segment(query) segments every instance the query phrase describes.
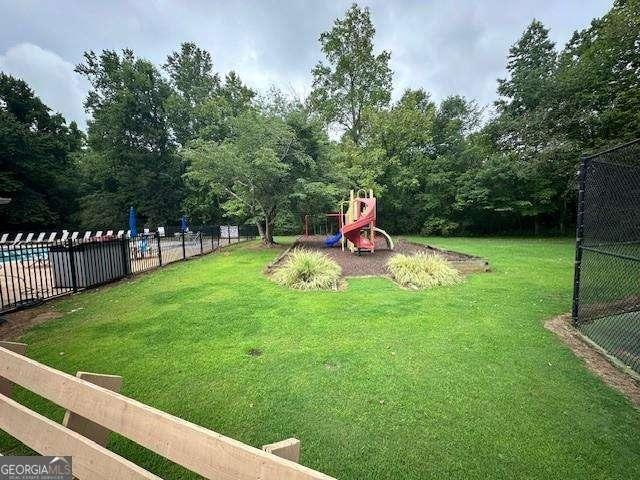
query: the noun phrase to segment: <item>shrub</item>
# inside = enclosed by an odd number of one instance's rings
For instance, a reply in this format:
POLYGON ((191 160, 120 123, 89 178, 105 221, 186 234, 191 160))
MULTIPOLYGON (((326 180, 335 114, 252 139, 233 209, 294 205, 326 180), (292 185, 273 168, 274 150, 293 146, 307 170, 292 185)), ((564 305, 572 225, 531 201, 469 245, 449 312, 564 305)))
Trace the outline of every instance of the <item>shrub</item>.
POLYGON ((300 290, 324 290, 337 288, 341 273, 341 267, 334 261, 324 254, 319 252, 314 252, 302 249, 297 249, 289 254, 284 264, 277 269, 272 278, 277 283, 281 285, 300 290))
POLYGON ((421 289, 442 285, 452 285, 462 282, 462 277, 460 273, 449 265, 442 257, 421 252, 412 256, 397 254, 390 259, 387 264, 394 280, 401 285, 408 288, 421 289))

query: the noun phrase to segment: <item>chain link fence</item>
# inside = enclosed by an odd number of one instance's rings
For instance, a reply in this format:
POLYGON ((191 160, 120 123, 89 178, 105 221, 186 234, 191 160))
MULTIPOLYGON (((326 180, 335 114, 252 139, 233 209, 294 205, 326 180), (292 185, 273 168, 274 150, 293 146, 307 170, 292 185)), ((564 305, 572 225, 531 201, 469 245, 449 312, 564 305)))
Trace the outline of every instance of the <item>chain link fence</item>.
POLYGON ((581 159, 577 230, 577 238, 573 311, 573 324, 586 336, 618 360, 640 373, 640 139, 592 156, 581 159))

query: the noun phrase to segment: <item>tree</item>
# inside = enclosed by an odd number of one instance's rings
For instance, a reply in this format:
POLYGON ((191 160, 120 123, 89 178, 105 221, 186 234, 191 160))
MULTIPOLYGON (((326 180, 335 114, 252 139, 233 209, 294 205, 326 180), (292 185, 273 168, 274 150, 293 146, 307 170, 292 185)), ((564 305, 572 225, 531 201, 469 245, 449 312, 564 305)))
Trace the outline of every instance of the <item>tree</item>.
POLYGON ((202 119, 198 111, 204 103, 219 95, 220 87, 219 75, 213 71, 213 64, 210 53, 198 47, 193 43, 187 42, 182 44, 179 52, 174 52, 167 57, 167 61, 163 67, 168 74, 173 91, 167 100, 167 114, 178 142, 183 145, 195 137, 197 132, 202 128, 202 119))
POLYGON ((611 10, 601 18, 593 21, 589 27, 574 34, 560 56, 557 77, 558 98, 555 106, 557 131, 565 135, 568 140, 577 143, 576 156, 581 150, 591 150, 624 142, 640 136, 640 48, 638 42, 640 35, 640 2, 636 0, 616 0, 611 10))
POLYGON ((277 220, 280 226, 289 229, 300 225, 303 214, 323 211, 338 199, 339 193, 333 182, 333 171, 329 157, 329 141, 323 129, 323 124, 298 102, 291 102, 276 90, 260 107, 247 110, 232 119, 232 135, 220 142, 203 139, 193 142, 185 152, 189 165, 186 177, 188 182, 193 182, 204 192, 210 192, 220 198, 222 207, 229 215, 241 221, 254 221, 266 245, 273 245, 273 230, 277 220))
POLYGON ((125 223, 129 206, 136 206, 142 221, 154 225, 176 222, 180 215, 184 188, 182 177, 184 169, 171 137, 165 105, 172 89, 155 66, 146 60, 137 58, 131 50, 123 50, 122 54, 107 50, 98 55, 93 52, 84 53, 85 62, 76 67, 76 71, 86 77, 92 85, 84 105, 92 118, 88 123, 88 151, 78 162, 83 183, 80 218, 84 225, 121 225, 125 223))
POLYGON ((383 51, 375 56, 373 50, 373 39, 375 32, 368 8, 361 9, 354 3, 347 11, 344 18, 335 20, 333 27, 330 31, 321 34, 320 42, 328 63, 319 62, 313 70, 313 88, 310 98, 313 108, 319 112, 327 122, 335 122, 345 129, 356 145, 360 143, 363 127, 363 117, 367 109, 378 109, 389 104, 392 84, 392 72, 389 67, 390 52, 383 51))
POLYGON ((381 200, 379 212, 381 224, 392 231, 399 232, 408 232, 421 222, 422 203, 416 201, 416 197, 423 189, 420 180, 420 167, 433 149, 433 126, 436 109, 428 93, 421 90, 406 90, 398 101, 388 109, 369 113, 367 117, 367 127, 364 132, 364 145, 362 153, 365 163, 360 164, 376 176, 373 187, 381 200))
POLYGON ((495 103, 499 114, 499 145, 508 149, 524 149, 526 155, 534 155, 544 148, 549 137, 552 126, 550 114, 553 101, 554 79, 557 57, 554 44, 549 40, 549 31, 538 20, 533 20, 521 37, 510 49, 507 63, 508 79, 498 79, 498 92, 500 99, 495 103))
POLYGON ((295 163, 309 161, 301 151, 293 133, 280 119, 267 117, 256 111, 250 111, 242 114, 233 121, 235 136, 222 142, 196 141, 184 152, 190 163, 187 176, 190 180, 206 185, 219 196, 226 199, 222 206, 229 214, 254 220, 266 245, 273 245, 273 226, 278 210, 282 205, 294 180, 290 174, 295 163))
POLYGON ((5 228, 35 228, 58 227, 70 221, 76 204, 76 177, 71 156, 83 147, 84 137, 73 121, 68 127, 60 114, 51 114, 49 108, 37 97, 25 82, 0 72, 0 196, 12 198, 10 206, 0 208, 0 221, 5 228))

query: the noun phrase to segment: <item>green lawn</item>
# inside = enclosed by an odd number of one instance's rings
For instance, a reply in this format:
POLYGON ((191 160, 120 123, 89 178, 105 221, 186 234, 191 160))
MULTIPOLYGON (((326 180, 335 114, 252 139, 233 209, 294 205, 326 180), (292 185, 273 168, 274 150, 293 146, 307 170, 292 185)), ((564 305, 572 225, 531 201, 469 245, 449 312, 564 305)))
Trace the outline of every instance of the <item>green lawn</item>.
MULTIPOLYGON (((255 446, 294 436, 302 439, 302 463, 342 479, 419 479, 432 478, 497 479, 640 479, 640 412, 587 371, 581 362, 542 325, 546 318, 570 310, 574 244, 567 240, 496 239, 421 239, 420 241, 489 258, 494 272, 469 276, 463 285, 416 293, 403 290, 384 278, 349 279, 347 291, 312 293, 290 291, 269 282, 260 271, 278 252, 244 245, 205 258, 177 264, 118 285, 64 299, 55 306, 66 314, 63 318, 35 328, 24 337, 32 358, 71 373, 82 370, 123 375, 124 394, 255 446), (262 356, 248 356, 249 349, 261 349, 262 356)), ((109 447, 166 478, 189 478, 181 469, 117 436, 109 447)), ((17 398, 61 421, 62 411, 20 390, 17 398)), ((3 436, 0 447, 5 450, 16 443, 3 436)))

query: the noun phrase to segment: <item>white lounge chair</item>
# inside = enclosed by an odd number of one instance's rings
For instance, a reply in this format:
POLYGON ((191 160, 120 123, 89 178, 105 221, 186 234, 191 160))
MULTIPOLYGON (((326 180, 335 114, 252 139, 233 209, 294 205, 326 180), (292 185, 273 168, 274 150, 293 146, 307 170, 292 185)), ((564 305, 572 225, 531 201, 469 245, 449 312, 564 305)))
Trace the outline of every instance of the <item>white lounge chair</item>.
POLYGON ((157 227, 157 231, 159 236, 162 237, 166 236, 165 235, 165 227, 157 227))
POLYGON ((9 235, 10 234, 7 233, 3 234, 0 240, 0 244, 2 244, 6 243, 7 239, 8 239, 9 235))
POLYGON ((113 230, 109 230, 106 232, 106 236, 109 237, 113 236, 113 230))
POLYGON ((97 231, 95 237, 99 238, 102 237, 103 233, 103 231, 97 231))
POLYGON ((57 232, 52 232, 48 238, 47 241, 47 243, 51 243, 55 241, 55 238, 57 234, 57 232))
POLYGON ((43 242, 44 238, 46 234, 45 232, 41 232, 38 237, 37 236, 36 242, 43 242))
POLYGON ((12 245, 16 245, 16 244, 20 243, 21 239, 22 239, 23 233, 17 233, 15 238, 14 239, 12 243, 12 245))
POLYGON ((127 230, 126 234, 127 238, 130 238, 131 236, 131 230, 127 230))
POLYGON ((69 236, 69 231, 65 230, 63 230, 62 237, 61 235, 60 242, 66 242, 69 236))
POLYGON ((87 233, 86 231, 83 237, 83 240, 88 240, 91 236, 91 231, 87 231, 87 233))
POLYGON ((76 240, 78 238, 79 232, 75 231, 74 231, 71 236, 71 240, 76 240))
POLYGON ((143 231, 144 234, 147 235, 151 232, 149 230, 148 228, 144 228, 143 231))
POLYGON ((119 230, 117 233, 117 238, 122 238, 124 234, 124 230, 119 230))
MULTIPOLYGON (((30 243, 32 240, 34 236, 34 233, 28 233, 27 237, 21 242, 19 243, 30 243)), ((15 241, 14 243, 16 243, 15 241)))

